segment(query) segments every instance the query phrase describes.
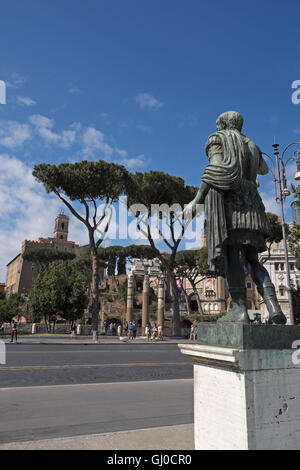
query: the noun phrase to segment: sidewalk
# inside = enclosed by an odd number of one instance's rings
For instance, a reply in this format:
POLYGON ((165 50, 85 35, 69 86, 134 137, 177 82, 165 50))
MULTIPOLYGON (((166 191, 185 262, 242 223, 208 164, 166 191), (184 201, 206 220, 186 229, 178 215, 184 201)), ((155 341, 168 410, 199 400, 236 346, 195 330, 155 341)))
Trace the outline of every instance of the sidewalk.
POLYGON ((107 433, 99 434, 49 439, 33 441, 19 442, 13 442, 4 444, 0 444, 0 450, 194 450, 194 445, 193 424, 183 424, 185 425, 169 426, 107 433))
POLYGON ((155 341, 147 340, 146 337, 138 337, 134 340, 130 340, 126 337, 124 341, 120 337, 106 336, 99 336, 97 342, 93 341, 92 336, 76 336, 72 338, 68 335, 42 334, 43 335, 36 334, 34 335, 28 335, 18 336, 18 339, 17 343, 11 343, 10 336, 0 337, 0 340, 4 341, 7 344, 28 344, 66 344, 70 345, 79 344, 83 345, 106 344, 167 344, 190 343, 190 339, 184 339, 181 337, 167 337, 162 341, 155 341))

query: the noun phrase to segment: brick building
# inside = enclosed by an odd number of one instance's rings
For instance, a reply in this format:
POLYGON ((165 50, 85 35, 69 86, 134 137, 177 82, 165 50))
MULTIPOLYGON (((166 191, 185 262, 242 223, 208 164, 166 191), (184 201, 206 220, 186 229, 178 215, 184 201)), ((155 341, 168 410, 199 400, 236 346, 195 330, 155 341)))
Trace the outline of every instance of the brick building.
POLYGON ((53 237, 45 238, 39 238, 35 241, 30 241, 26 240, 22 242, 21 252, 7 264, 6 279, 6 293, 8 296, 14 293, 18 293, 22 295, 27 295, 32 285, 33 279, 38 275, 38 266, 33 262, 24 260, 22 256, 26 249, 35 248, 45 249, 46 248, 55 249, 63 251, 71 251, 77 248, 79 246, 73 241, 69 241, 68 237, 69 217, 62 212, 56 217, 55 221, 53 237))

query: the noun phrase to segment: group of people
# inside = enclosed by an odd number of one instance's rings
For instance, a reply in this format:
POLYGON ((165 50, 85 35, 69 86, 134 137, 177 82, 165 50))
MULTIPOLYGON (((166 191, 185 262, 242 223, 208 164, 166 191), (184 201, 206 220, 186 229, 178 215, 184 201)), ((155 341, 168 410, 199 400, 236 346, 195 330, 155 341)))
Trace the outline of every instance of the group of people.
POLYGON ((129 339, 136 339, 137 331, 137 326, 135 321, 130 321, 128 326, 127 333, 128 335, 129 333, 129 339))
POLYGON ((106 320, 105 319, 103 326, 104 327, 104 331, 105 335, 108 335, 108 333, 112 336, 116 336, 121 332, 116 330, 120 330, 120 324, 118 328, 117 325, 115 322, 111 321, 110 323, 106 320))
POLYGON ((163 332, 162 325, 154 323, 154 325, 151 324, 151 322, 148 322, 148 324, 145 329, 145 334, 148 340, 163 340, 163 332))

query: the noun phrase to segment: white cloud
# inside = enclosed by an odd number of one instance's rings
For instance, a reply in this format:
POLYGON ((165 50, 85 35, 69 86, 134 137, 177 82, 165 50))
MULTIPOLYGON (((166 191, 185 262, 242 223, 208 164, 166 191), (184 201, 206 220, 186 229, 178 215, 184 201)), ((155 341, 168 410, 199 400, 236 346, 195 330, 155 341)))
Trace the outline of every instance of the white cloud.
POLYGON ((148 162, 144 155, 142 153, 141 155, 131 158, 124 158, 121 163, 126 166, 129 170, 137 169, 145 167, 148 163, 148 162))
POLYGON ((80 94, 81 92, 81 91, 76 85, 72 84, 71 83, 68 89, 69 93, 72 94, 80 94))
POLYGON ((261 192, 260 193, 263 203, 265 207, 266 212, 270 212, 278 215, 279 217, 280 215, 280 205, 276 202, 275 197, 275 193, 271 190, 269 193, 261 192))
POLYGON ((31 131, 30 126, 26 124, 22 124, 16 121, 6 121, 2 120, 4 121, 0 121, 0 146, 3 146, 12 149, 16 147, 22 146, 25 141, 30 139, 32 135, 31 136, 31 131))
POLYGON ((120 156, 124 158, 126 158, 128 154, 128 152, 126 150, 120 149, 116 147, 115 149, 114 147, 114 152, 120 156))
POLYGON ((36 103, 37 102, 32 99, 28 97, 18 96, 17 99, 18 103, 22 105, 28 106, 32 106, 36 104, 36 103))
MULTIPOLYGON (((60 211, 65 208, 58 198, 52 195, 46 194, 43 185, 36 182, 32 174, 32 169, 16 157, 12 157, 6 154, 0 154, 0 216, 2 222, 0 228, 0 245, 2 249, 0 252, 0 282, 5 282, 6 264, 9 262, 20 252, 22 241, 26 240, 35 240, 39 237, 52 237, 55 218, 60 211)), ((85 229, 80 221, 72 216, 70 216, 69 239, 81 244, 88 243, 85 229)))
POLYGON ((96 152, 101 152, 105 158, 109 159, 113 153, 113 149, 110 145, 105 142, 104 135, 101 131, 98 130, 93 127, 90 127, 82 134, 81 138, 83 157, 94 157, 96 152))
POLYGON ((45 116, 37 114, 38 115, 32 115, 28 118, 30 122, 34 127, 37 134, 48 144, 53 144, 63 148, 69 148, 75 142, 76 136, 76 131, 72 128, 68 130, 64 130, 60 133, 53 132, 54 124, 54 120, 50 119, 45 116))
POLYGON ((138 93, 136 96, 136 100, 139 105, 141 109, 148 109, 156 111, 163 107, 164 103, 156 99, 152 94, 144 92, 145 93, 138 93))
POLYGON ((9 88, 18 88, 22 86, 25 82, 25 78, 23 77, 18 73, 14 72, 15 73, 12 73, 9 79, 10 80, 6 80, 6 86, 9 88))
POLYGON ((152 128, 149 126, 141 124, 140 124, 136 126, 137 129, 144 133, 148 134, 152 134, 152 128))

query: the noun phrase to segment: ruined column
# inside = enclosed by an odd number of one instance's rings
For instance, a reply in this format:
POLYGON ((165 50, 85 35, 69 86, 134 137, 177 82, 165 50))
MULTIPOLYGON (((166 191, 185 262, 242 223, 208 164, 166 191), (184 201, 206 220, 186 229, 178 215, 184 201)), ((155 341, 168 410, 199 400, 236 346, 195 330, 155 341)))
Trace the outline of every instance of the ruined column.
POLYGON ((128 274, 127 298, 127 303, 126 320, 128 324, 131 320, 132 322, 133 310, 134 288, 134 276, 128 274))
POLYGON ((158 325, 164 326, 164 277, 159 277, 158 284, 158 302, 157 321, 158 325))
POLYGON ((142 307, 142 324, 143 334, 147 325, 149 321, 149 277, 148 275, 144 275, 143 288, 143 293, 142 298, 143 302, 142 307))

